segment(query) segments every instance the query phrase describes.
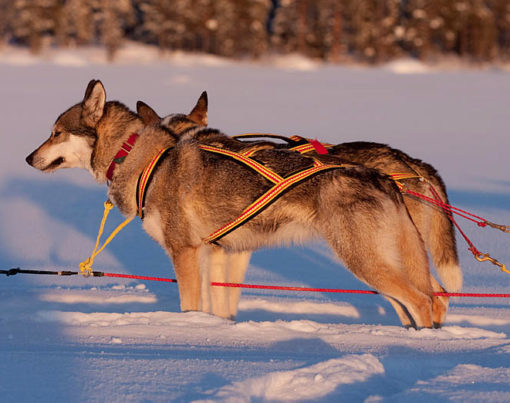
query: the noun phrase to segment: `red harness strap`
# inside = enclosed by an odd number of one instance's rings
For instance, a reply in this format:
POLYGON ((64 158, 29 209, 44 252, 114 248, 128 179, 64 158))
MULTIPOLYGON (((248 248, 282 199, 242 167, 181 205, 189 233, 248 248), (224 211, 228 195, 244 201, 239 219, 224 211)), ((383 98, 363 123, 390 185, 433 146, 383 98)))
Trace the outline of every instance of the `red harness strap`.
POLYGON ((112 180, 114 171, 117 164, 122 163, 131 150, 139 136, 136 132, 130 135, 127 141, 122 144, 121 149, 117 153, 111 163, 108 169, 106 174, 106 178, 110 181, 112 180))

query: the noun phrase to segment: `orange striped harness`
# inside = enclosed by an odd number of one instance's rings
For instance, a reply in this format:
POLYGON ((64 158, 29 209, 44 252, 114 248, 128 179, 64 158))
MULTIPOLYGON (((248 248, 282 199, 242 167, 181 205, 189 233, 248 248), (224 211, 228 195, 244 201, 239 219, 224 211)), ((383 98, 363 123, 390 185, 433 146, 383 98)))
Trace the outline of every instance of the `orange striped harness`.
MULTIPOLYGON (((293 186, 302 182, 321 172, 336 169, 343 168, 343 165, 338 164, 325 164, 314 158, 313 158, 313 166, 296 173, 283 177, 271 169, 251 158, 254 153, 258 151, 257 149, 250 150, 240 153, 216 147, 205 145, 199 145, 199 148, 205 151, 225 156, 231 158, 244 164, 264 177, 264 178, 273 183, 273 186, 242 211, 239 217, 226 224, 203 240, 208 244, 215 243, 228 234, 247 222, 274 202, 288 190, 293 186)), ((148 187, 157 168, 168 153, 174 147, 169 147, 159 151, 158 153, 142 172, 138 180, 137 186, 136 197, 138 216, 143 219, 146 193, 148 187)), ((298 146, 305 146, 305 143, 298 146)))
POLYGON ((249 157, 258 150, 252 150, 242 153, 238 153, 211 146, 201 145, 200 149, 210 152, 215 153, 229 157, 243 163, 263 176, 268 180, 274 184, 269 190, 264 193, 251 204, 234 220, 228 223, 205 238, 203 242, 210 243, 215 243, 228 234, 247 222, 278 199, 288 189, 320 172, 335 169, 343 168, 343 165, 325 164, 316 159, 313 159, 313 166, 291 175, 285 178, 251 158, 249 157))

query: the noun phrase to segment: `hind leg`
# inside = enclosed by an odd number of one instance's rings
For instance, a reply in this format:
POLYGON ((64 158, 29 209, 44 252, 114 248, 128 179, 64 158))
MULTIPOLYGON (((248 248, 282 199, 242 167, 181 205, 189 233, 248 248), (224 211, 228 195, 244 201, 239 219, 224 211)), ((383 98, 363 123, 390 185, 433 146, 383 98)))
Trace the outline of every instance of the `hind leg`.
MULTIPOLYGON (((393 262, 387 261, 391 255, 398 256, 398 247, 390 253, 377 253, 379 246, 375 241, 371 245, 367 245, 368 241, 366 238, 363 242, 369 248, 363 248, 366 253, 362 255, 346 253, 345 243, 340 247, 334 247, 338 255, 344 262, 349 270, 353 272, 358 278, 377 290, 391 303, 400 319, 403 326, 407 327, 411 326, 417 328, 432 328, 433 324, 432 317, 432 298, 415 287, 407 275, 405 268, 400 266, 398 258, 393 262)), ((425 266, 416 269, 427 270, 428 268, 425 261, 425 266)), ((332 246, 341 244, 336 241, 332 246)), ((359 241, 354 243, 359 246, 359 241)))
MULTIPOLYGON (((434 328, 440 328, 445 320, 449 305, 449 297, 445 296, 433 296, 433 303, 432 308, 433 320, 434 328)), ((431 274, 431 281, 434 292, 446 292, 446 290, 439 284, 435 278, 431 274)))
POLYGON ((416 326, 412 323, 414 322, 405 308, 405 307, 396 300, 390 297, 384 296, 383 296, 393 307, 397 314, 403 326, 407 328, 415 327, 416 326))
POLYGON ((418 290, 404 277, 395 272, 391 275, 384 278, 379 278, 375 281, 370 281, 368 284, 375 288, 388 299, 395 309, 401 321, 403 326, 407 327, 411 326, 417 328, 433 328, 432 313, 432 302, 431 298, 418 290), (406 310, 409 314, 409 317, 406 313, 406 310), (401 304, 402 306, 396 305, 401 304))
POLYGON ((422 240, 403 206, 388 202, 381 202, 382 209, 378 211, 372 204, 372 209, 353 209, 354 213, 342 211, 336 213, 344 215, 336 220, 331 213, 322 223, 327 230, 327 239, 330 245, 351 272, 360 279, 377 290, 391 302, 404 327, 411 325, 417 328, 429 328, 433 327, 432 312, 432 291, 428 263, 422 240), (343 223, 348 223, 348 228, 341 228, 343 223), (335 221, 339 226, 334 226, 335 221))

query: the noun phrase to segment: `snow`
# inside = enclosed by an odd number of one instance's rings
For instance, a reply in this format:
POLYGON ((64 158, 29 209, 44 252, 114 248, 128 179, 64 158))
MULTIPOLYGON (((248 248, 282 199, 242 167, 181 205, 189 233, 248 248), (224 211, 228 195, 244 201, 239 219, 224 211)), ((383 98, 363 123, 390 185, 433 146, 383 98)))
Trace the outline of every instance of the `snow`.
MULTIPOLYGON (((180 313, 176 284, 97 278, 18 275, 0 278, 0 397, 1 402, 161 401, 341 401, 509 401, 510 309, 507 299, 453 298, 445 326, 438 330, 407 330, 401 327, 392 307, 379 296, 244 290, 236 323, 198 312, 180 313)), ((38 58, 21 49, 6 47, 0 53, 1 158, 0 165, 0 270, 14 267, 48 270, 74 270, 92 251, 106 193, 86 172, 71 170, 45 175, 28 166, 23 159, 48 136, 53 121, 65 108, 80 100, 90 78, 102 79, 110 99, 119 99, 134 109, 137 99, 144 100, 162 114, 189 111, 204 88, 209 93, 209 122, 230 134, 258 131, 303 135, 333 142, 368 140, 389 143, 435 165, 448 186, 453 204, 498 223, 510 224, 510 183, 507 172, 510 78, 507 68, 463 69, 456 65, 436 67, 405 59, 377 68, 322 65, 293 55, 254 63, 180 53, 160 55, 154 48, 129 44, 111 65, 99 49, 50 50, 38 58)), ((259 251, 253 256, 247 276, 247 283, 332 288, 366 289, 337 263, 322 242, 300 247, 259 251)), ((143 231, 138 220, 133 222, 96 258, 95 270, 161 277, 176 277, 164 252, 143 231)), ((489 263, 475 262, 461 237, 458 242, 466 292, 510 293, 510 277, 489 263)), ((510 263, 509 235, 462 220, 460 224, 478 248, 505 263, 510 263)), ((114 209, 107 223, 106 233, 123 220, 114 209)))

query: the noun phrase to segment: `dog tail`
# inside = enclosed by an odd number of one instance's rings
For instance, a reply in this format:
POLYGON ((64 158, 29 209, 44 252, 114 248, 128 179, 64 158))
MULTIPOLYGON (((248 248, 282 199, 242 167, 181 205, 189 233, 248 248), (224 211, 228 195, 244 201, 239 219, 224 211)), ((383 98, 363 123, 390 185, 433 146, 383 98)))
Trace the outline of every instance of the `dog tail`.
MULTIPOLYGON (((457 292, 461 290, 463 281, 463 277, 458 258, 454 224, 446 212, 440 209, 434 209, 431 224, 428 242, 429 246, 429 251, 434 265, 441 281, 446 290, 450 292, 457 292)), ((440 197, 445 203, 449 203, 444 183, 440 182, 435 184, 435 188, 440 197)))

